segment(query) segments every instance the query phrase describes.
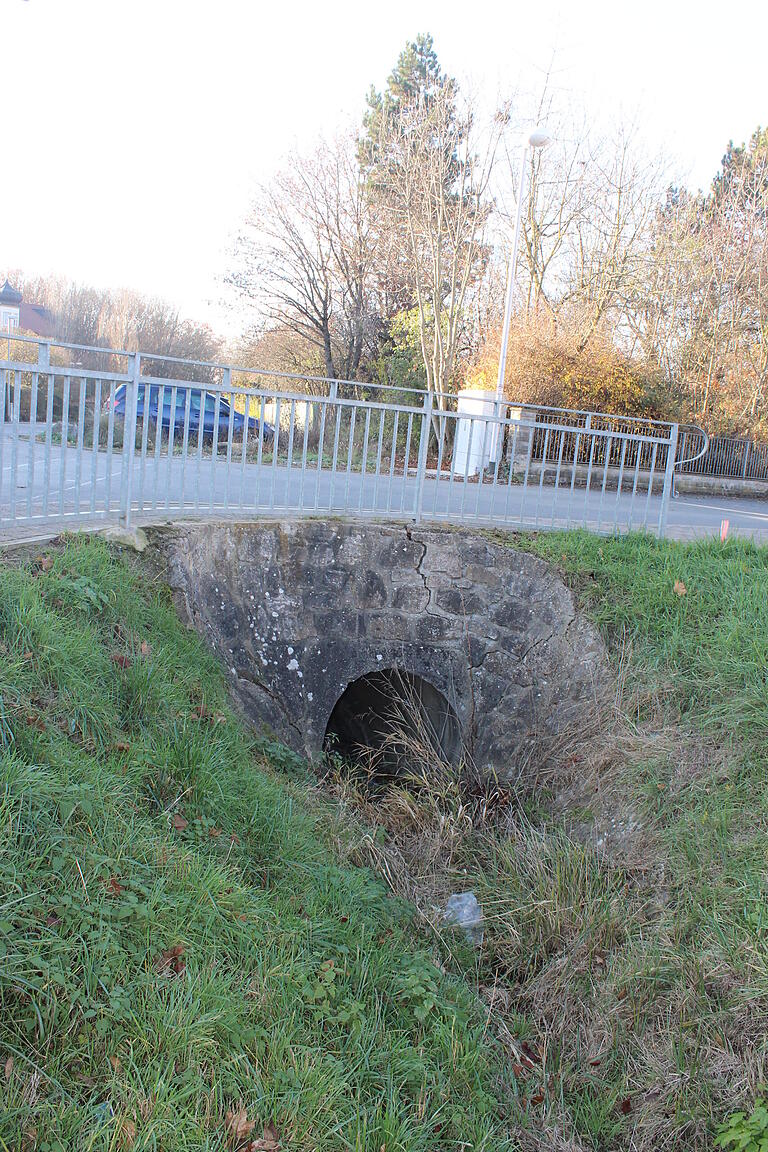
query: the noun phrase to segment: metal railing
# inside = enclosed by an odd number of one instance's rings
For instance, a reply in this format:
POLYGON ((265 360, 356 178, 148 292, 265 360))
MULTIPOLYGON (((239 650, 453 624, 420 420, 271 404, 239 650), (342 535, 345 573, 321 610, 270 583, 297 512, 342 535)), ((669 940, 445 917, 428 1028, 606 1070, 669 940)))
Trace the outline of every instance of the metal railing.
POLYGON ((704 444, 701 430, 684 430, 681 436, 681 444, 684 455, 695 455, 693 460, 684 459, 678 467, 678 471, 690 474, 740 480, 768 480, 768 445, 758 443, 747 438, 711 437, 704 444))
POLYGON ((526 411, 504 403, 491 415, 475 416, 458 410, 455 397, 349 382, 296 376, 132 353, 14 340, 0 366, 0 527, 105 521, 231 515, 247 518, 287 514, 329 514, 538 528, 583 526, 600 533, 642 528, 664 534, 678 445, 678 425, 564 410, 526 411))

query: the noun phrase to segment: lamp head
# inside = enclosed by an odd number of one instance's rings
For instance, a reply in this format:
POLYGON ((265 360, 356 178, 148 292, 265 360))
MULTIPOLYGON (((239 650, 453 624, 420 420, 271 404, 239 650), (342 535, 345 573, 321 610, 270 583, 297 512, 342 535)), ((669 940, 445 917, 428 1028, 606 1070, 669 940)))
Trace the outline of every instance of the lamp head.
POLYGON ((540 129, 536 128, 526 135, 523 142, 525 147, 533 149, 539 149, 544 148, 551 143, 551 138, 540 129))

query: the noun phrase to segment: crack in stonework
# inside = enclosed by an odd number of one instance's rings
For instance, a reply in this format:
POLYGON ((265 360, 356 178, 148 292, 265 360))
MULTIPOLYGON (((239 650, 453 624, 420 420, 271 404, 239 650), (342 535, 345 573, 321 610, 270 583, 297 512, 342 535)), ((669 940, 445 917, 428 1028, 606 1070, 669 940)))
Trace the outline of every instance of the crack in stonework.
POLYGON ((408 539, 417 544, 422 548, 422 552, 415 567, 415 571, 422 581, 424 589, 428 597, 424 610, 428 614, 438 618, 443 615, 438 612, 430 611, 430 606, 432 602, 433 590, 429 587, 426 574, 423 571, 422 566, 428 550, 428 545, 424 540, 416 538, 412 535, 410 528, 406 528, 406 534, 408 539))
POLYGON ((548 635, 538 638, 531 643, 520 658, 520 662, 525 662, 529 654, 535 649, 543 644, 547 644, 555 637, 555 632, 553 629, 548 635))

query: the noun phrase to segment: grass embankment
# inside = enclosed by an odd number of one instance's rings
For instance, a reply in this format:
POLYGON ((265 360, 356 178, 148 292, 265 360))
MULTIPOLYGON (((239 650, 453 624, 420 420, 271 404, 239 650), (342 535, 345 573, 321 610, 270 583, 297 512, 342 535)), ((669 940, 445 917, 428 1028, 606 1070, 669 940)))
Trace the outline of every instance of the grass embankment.
MULTIPOLYGON (((634 1147, 708 1147, 715 1127, 738 1105, 751 1105, 766 1076, 766 1016, 768 1012, 768 900, 766 840, 768 813, 768 550, 743 542, 682 545, 638 537, 604 541, 585 535, 539 537, 531 543, 537 554, 558 564, 609 641, 615 661, 630 648, 631 704, 640 739, 615 772, 614 791, 624 796, 641 820, 640 859, 627 873, 627 886, 614 896, 612 916, 600 911, 611 873, 602 868, 604 883, 593 917, 603 928, 603 955, 596 974, 584 980, 582 1016, 587 1024, 603 1019, 603 1051, 597 1084, 582 1091, 585 1102, 605 1100, 604 1089, 628 1092, 634 1147)), ((612 1147, 609 1127, 597 1111, 587 1131, 599 1146, 612 1147)))
POLYGON ((766 1078, 768 994, 768 551, 743 543, 682 545, 640 537, 606 540, 584 534, 547 534, 510 539, 559 566, 609 643, 626 714, 617 716, 556 771, 542 764, 538 788, 511 794, 470 777, 426 789, 400 788, 378 805, 340 785, 351 814, 362 818, 357 857, 374 861, 398 889, 428 907, 457 885, 475 888, 486 910, 486 935, 476 974, 497 1031, 506 1040, 530 1128, 520 1136, 525 1147, 613 1149, 711 1148, 720 1124, 739 1106, 750 1110, 766 1078), (555 786, 559 775, 579 803, 569 811, 548 803, 546 781, 555 786), (599 836, 614 844, 609 855, 589 845, 599 836))
POLYGON ((181 628, 166 597, 95 542, 70 544, 47 565, 0 571, 2 795, 0 818, 0 1062, 0 1146, 51 1148, 225 1149, 227 1111, 248 1120, 265 1148, 393 1150, 710 1148, 719 1124, 740 1105, 750 1111, 765 1075, 768 998, 768 551, 737 543, 684 546, 641 538, 606 540, 576 534, 514 539, 559 566, 608 639, 629 714, 607 726, 564 771, 581 782, 578 811, 554 817, 542 792, 524 795, 468 775, 369 799, 340 784, 337 808, 320 801, 297 765, 255 742, 228 710, 220 671, 196 638, 181 628), (432 941, 359 861, 370 862, 426 912, 450 889, 475 887, 487 916, 484 945, 476 955, 432 941), (607 826, 620 819, 619 850, 600 855, 572 827, 607 826))
POLYGON ((441 973, 420 943, 409 912, 369 871, 338 863, 296 784, 266 768, 264 751, 231 714, 220 669, 198 638, 181 626, 167 594, 97 540, 82 540, 54 549, 40 561, 0 571, 0 1149, 76 1150, 137 1149, 187 1150, 247 1147, 246 1135, 260 1149, 374 1149, 511 1148, 516 1087, 468 986, 441 973))

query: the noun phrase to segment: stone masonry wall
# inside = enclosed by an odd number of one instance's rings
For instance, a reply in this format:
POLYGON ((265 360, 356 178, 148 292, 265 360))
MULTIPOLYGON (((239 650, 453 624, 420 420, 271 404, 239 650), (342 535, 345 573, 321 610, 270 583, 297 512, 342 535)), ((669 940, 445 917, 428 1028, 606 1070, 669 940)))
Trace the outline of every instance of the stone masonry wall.
POLYGON ((503 772, 518 748, 535 733, 549 736, 577 721, 605 687, 605 654, 599 637, 576 612, 572 596, 554 570, 536 558, 473 532, 310 519, 290 522, 196 524, 150 530, 151 542, 167 569, 168 578, 192 623, 205 635, 224 660, 243 708, 256 724, 265 724, 290 746, 313 757, 321 750, 327 719, 349 682, 379 668, 396 667, 425 678, 445 695, 460 721, 464 743, 479 764, 491 764, 503 772))

